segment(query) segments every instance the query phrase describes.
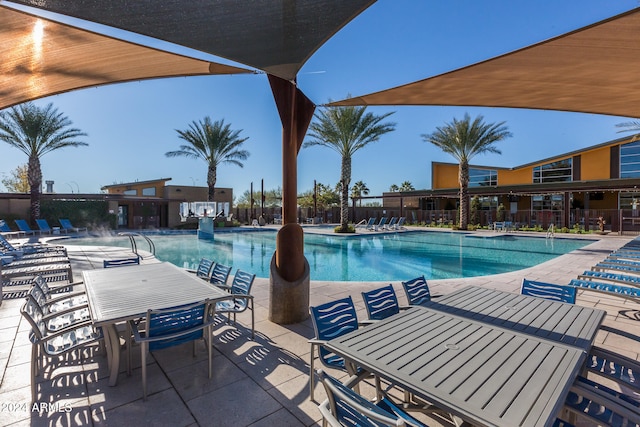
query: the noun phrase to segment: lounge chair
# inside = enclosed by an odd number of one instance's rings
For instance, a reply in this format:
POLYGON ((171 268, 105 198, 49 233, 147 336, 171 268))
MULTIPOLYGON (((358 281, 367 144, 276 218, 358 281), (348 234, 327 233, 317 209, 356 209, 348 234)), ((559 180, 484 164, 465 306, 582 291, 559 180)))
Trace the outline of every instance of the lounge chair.
POLYGON ((390 284, 380 288, 365 292, 362 292, 362 295, 368 315, 369 320, 375 321, 384 319, 392 315, 399 313, 400 307, 393 286, 390 284))
MULTIPOLYGON (((53 234, 54 230, 50 227, 46 219, 36 219, 36 223, 41 233, 52 234, 53 234)), ((61 232, 66 233, 67 231, 63 229, 58 230, 58 234, 59 233, 61 232)))
POLYGON ((27 321, 32 329, 29 335, 29 339, 32 343, 31 362, 31 400, 33 404, 37 399, 37 390, 36 377, 40 369, 41 361, 43 365, 47 360, 51 361, 54 360, 54 356, 59 356, 74 350, 97 342, 103 338, 102 332, 101 328, 94 328, 90 322, 81 323, 61 329, 55 332, 48 331, 45 327, 44 316, 33 298, 28 298, 21 310, 21 314, 27 321))
MULTIPOLYGON (((325 426, 327 422, 332 426, 345 426, 349 427, 374 426, 401 426, 405 425, 419 427, 426 427, 424 424, 412 417, 385 396, 375 404, 359 394, 322 370, 318 370, 316 374, 324 386, 328 398, 318 406, 323 418, 325 426)), ((361 379, 357 376, 352 376, 346 383, 351 386, 361 379)))
POLYGON ((574 279, 568 284, 575 289, 579 288, 585 290, 589 290, 602 293, 609 295, 631 300, 640 303, 640 288, 636 287, 627 286, 611 283, 599 282, 591 280, 582 280, 574 279))
POLYGON ((605 271, 585 271, 580 275, 578 277, 579 280, 592 280, 597 279, 601 281, 602 280, 630 286, 640 286, 640 276, 628 275, 605 271))
MULTIPOLYGON (((212 377, 212 326, 214 322, 213 309, 212 311, 210 301, 206 300, 198 303, 161 310, 148 310, 146 314, 146 321, 141 324, 130 320, 128 324, 132 332, 135 342, 140 343, 143 390, 143 399, 147 400, 146 357, 148 352, 166 348, 193 341, 193 355, 196 356, 196 340, 203 339, 208 352, 208 377, 212 377)), ((131 355, 128 349, 128 370, 131 368, 130 359, 131 355)))
POLYGON ((405 229, 404 225, 406 221, 406 217, 400 217, 395 227, 396 230, 401 229, 405 229))
POLYGON ((373 217, 370 217, 368 221, 365 228, 366 230, 370 230, 373 231, 375 227, 375 220, 377 220, 373 217))
POLYGON ((211 271, 210 280, 209 278, 210 283, 215 285, 220 288, 227 290, 230 290, 230 286, 226 285, 231 271, 231 267, 218 263, 216 263, 211 271))
POLYGON ((13 231, 6 222, 5 220, 0 220, 0 232, 2 236, 18 237, 25 234, 21 231, 13 231))
POLYGON ((552 284, 536 281, 532 281, 525 278, 522 283, 521 290, 521 294, 531 296, 557 301, 575 304, 576 298, 576 289, 572 286, 568 286, 552 284))
POLYGON ((21 231, 27 235, 43 234, 41 230, 33 230, 25 220, 14 220, 20 231, 21 231))
POLYGON ((419 277, 412 279, 408 281, 403 281, 402 283, 409 305, 421 305, 431 300, 431 297, 427 282, 424 275, 419 277))
POLYGON ((68 255, 65 246, 44 244, 39 243, 33 244, 26 244, 15 246, 8 241, 2 236, 0 234, 0 251, 2 251, 4 255, 9 255, 20 258, 25 257, 28 255, 41 254, 49 254, 45 256, 58 255, 68 255))
POLYGON ((382 230, 384 226, 386 223, 387 218, 382 216, 378 224, 376 225, 374 225, 374 231, 382 230))
POLYGON ((236 322, 236 314, 244 311, 248 309, 251 311, 252 323, 252 339, 255 339, 255 315, 254 310, 253 297, 250 293, 252 285, 255 279, 255 274, 248 273, 241 270, 237 270, 234 276, 230 290, 232 298, 217 302, 215 308, 216 312, 221 313, 227 313, 229 323, 230 319, 230 315, 233 314, 234 325, 236 322))
POLYGON ((397 217, 392 217, 389 222, 389 223, 383 226, 382 228, 388 230, 395 230, 396 225, 397 221, 397 217))
POLYGON ((66 230, 67 234, 69 232, 76 232, 87 231, 87 227, 74 227, 71 223, 69 219, 59 219, 59 222, 63 230, 66 230))

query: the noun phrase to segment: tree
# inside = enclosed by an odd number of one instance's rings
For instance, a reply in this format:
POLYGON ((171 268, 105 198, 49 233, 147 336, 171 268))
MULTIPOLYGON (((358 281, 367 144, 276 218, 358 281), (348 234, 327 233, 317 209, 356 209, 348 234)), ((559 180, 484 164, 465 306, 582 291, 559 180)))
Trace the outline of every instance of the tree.
POLYGON ((3 185, 4 185, 8 192, 15 193, 29 193, 28 168, 28 164, 17 166, 14 170, 10 172, 10 177, 3 173, 3 178, 1 181, 3 185))
POLYGON ((30 218, 33 225, 40 216, 40 199, 42 184, 41 157, 46 153, 66 147, 88 146, 88 143, 77 141, 76 138, 88 135, 76 128, 69 127, 73 124, 70 119, 61 113, 49 103, 44 109, 29 102, 10 108, 9 110, 0 112, 0 139, 23 152, 28 158, 28 180, 30 191, 30 218))
POLYGON ((401 192, 414 191, 415 189, 411 182, 409 181, 405 181, 403 182, 402 182, 399 188, 400 193, 401 192))
POLYGON ((465 114, 462 120, 453 119, 453 122, 446 124, 442 127, 437 127, 433 133, 421 135, 424 141, 432 143, 457 159, 459 163, 458 179, 460 188, 460 216, 459 223, 461 229, 467 229, 468 221, 468 206, 469 162, 475 155, 488 152, 502 154, 494 145, 497 142, 512 136, 503 122, 495 124, 485 124, 481 115, 477 116, 472 123, 469 115, 465 114))
MULTIPOLYGON (((361 198, 363 194, 368 195, 370 191, 368 187, 366 185, 362 180, 355 182, 354 184, 351 191, 351 197, 354 198, 361 198)), ((362 203, 362 200, 359 200, 359 204, 361 207, 362 203)))
POLYGON ((381 136, 396 129, 394 122, 382 122, 394 112, 387 113, 379 116, 366 112, 366 107, 346 106, 348 107, 332 107, 326 108, 315 114, 315 121, 310 125, 308 138, 302 147, 309 147, 317 145, 331 148, 340 154, 341 158, 340 196, 341 216, 341 224, 340 231, 348 231, 348 208, 349 186, 351 179, 351 170, 352 158, 355 152, 373 142, 378 141, 381 136))
MULTIPOLYGON (((616 128, 617 127, 622 129, 617 132, 636 132, 636 133, 640 132, 640 121, 635 120, 628 122, 624 122, 616 124, 616 128)), ((638 135, 634 135, 634 140, 638 138, 638 135)))
POLYGON ((179 150, 166 152, 166 157, 186 157, 196 159, 201 158, 208 164, 207 180, 208 190, 208 201, 214 201, 215 186, 217 179, 217 169, 219 165, 226 163, 244 167, 242 161, 249 157, 249 152, 239 148, 248 138, 238 137, 242 130, 230 130, 230 124, 224 124, 224 119, 212 122, 211 117, 207 116, 199 122, 193 121, 186 130, 176 130, 180 139, 186 141, 189 145, 181 145, 179 150))
POLYGON ((389 187, 389 191, 392 192, 397 192, 399 191, 399 187, 395 184, 393 184, 389 187))
MULTIPOLYGON (((316 187, 317 198, 315 204, 320 211, 323 211, 330 207, 337 206, 340 202, 340 194, 329 185, 318 183, 316 187)), ((314 207, 314 190, 312 189, 298 195, 298 206, 306 208, 310 208, 314 207)))
MULTIPOLYGON (((276 189, 266 190, 265 193, 265 207, 277 207, 281 206, 282 192, 281 188, 277 187, 276 189)), ((251 194, 250 190, 246 190, 238 199, 236 206, 240 208, 250 208, 251 203, 251 194)), ((260 202, 262 195, 261 191, 254 191, 253 195, 254 203, 254 207, 260 207, 260 202)))

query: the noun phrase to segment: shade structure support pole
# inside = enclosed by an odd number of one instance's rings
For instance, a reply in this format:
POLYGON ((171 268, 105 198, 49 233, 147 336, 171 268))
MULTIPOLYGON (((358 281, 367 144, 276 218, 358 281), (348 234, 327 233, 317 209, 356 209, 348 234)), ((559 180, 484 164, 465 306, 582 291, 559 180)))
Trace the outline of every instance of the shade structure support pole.
POLYGON ((282 149, 282 166, 283 170, 282 201, 283 225, 276 236, 276 250, 271 262, 270 277, 270 290, 269 319, 275 323, 288 324, 301 322, 309 317, 309 292, 310 280, 308 263, 304 256, 304 241, 302 228, 297 221, 297 156, 316 106, 296 87, 295 82, 268 75, 269 81, 283 126, 282 149))

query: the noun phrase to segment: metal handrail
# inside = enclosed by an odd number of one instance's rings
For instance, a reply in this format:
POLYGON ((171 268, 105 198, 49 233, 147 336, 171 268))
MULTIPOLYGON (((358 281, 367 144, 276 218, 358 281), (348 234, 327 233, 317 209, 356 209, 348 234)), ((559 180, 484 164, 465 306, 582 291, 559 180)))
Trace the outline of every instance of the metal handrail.
POLYGON ((129 237, 131 244, 133 252, 137 255, 142 258, 138 253, 137 249, 137 245, 135 240, 135 236, 139 236, 145 239, 149 246, 149 250, 155 257, 155 245, 151 239, 147 236, 143 234, 134 232, 119 232, 118 235, 125 236, 129 237))

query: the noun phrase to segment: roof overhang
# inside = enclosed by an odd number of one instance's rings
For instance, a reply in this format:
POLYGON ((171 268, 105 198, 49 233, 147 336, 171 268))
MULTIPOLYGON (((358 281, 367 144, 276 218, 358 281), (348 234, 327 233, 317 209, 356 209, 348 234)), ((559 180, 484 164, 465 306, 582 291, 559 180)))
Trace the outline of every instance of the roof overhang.
POLYGON ((637 37, 640 32, 640 7, 630 11, 586 27, 513 52, 450 72, 394 88, 330 103, 329 106, 363 105, 417 105, 502 107, 553 110, 603 114, 636 118, 640 118, 640 103, 637 98, 640 93, 640 81, 637 71, 640 67, 640 44, 637 37))

